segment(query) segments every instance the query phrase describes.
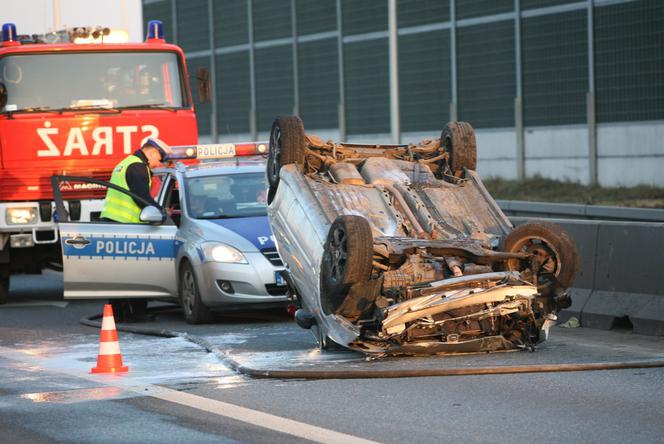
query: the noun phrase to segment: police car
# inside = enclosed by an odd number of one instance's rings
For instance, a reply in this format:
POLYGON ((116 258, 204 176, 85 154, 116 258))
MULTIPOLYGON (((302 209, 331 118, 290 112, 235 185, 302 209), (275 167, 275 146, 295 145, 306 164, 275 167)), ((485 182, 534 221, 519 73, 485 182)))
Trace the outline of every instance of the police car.
POLYGON ((85 222, 73 220, 68 211, 64 183, 90 183, 115 188, 127 194, 133 194, 110 183, 87 178, 54 175, 53 182, 63 254, 64 284, 64 299, 100 299, 117 298, 150 299, 177 298, 183 307, 186 320, 191 323, 202 323, 211 319, 211 310, 239 307, 285 305, 287 288, 280 273, 283 269, 267 219, 265 161, 260 155, 267 151, 266 143, 247 143, 173 147, 172 160, 179 159, 174 165, 156 170, 153 174, 151 192, 164 211, 149 205, 142 210, 140 224, 121 224, 101 221, 85 222))

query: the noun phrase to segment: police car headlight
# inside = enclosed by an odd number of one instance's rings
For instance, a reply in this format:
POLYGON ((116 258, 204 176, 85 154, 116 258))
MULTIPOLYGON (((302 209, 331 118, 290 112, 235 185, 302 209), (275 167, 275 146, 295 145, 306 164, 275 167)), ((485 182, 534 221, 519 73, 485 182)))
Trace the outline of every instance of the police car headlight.
POLYGON ((247 264, 248 262, 245 257, 240 251, 233 247, 222 243, 207 243, 203 245, 203 250, 206 261, 210 262, 233 263, 247 264))
POLYGON ((6 221, 8 225, 17 225, 32 224, 37 222, 37 207, 15 207, 11 208, 6 208, 6 221))

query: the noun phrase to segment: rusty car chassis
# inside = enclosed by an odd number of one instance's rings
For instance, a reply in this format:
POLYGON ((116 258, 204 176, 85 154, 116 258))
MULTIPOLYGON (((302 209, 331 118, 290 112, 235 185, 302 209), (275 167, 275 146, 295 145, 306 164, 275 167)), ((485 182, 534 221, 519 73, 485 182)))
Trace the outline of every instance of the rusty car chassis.
POLYGON ((530 222, 515 228, 493 200, 476 172, 476 144, 472 126, 463 122, 449 122, 439 138, 408 145, 367 145, 336 143, 305 134, 301 120, 293 116, 278 117, 272 128, 267 173, 270 184, 268 216, 282 258, 287 266, 286 279, 299 308, 295 317, 300 326, 314 330, 321 349, 335 344, 370 354, 410 355, 530 349, 545 339, 558 311, 571 303, 567 291, 578 269, 578 257, 572 237, 559 226, 544 222, 530 222))

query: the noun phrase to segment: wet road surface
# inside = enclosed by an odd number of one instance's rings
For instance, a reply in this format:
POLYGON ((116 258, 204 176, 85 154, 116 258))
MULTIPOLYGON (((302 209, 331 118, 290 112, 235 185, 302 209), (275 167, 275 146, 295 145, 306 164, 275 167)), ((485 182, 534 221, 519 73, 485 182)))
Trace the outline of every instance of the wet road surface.
MULTIPOLYGON (((99 331, 79 324, 80 317, 101 312, 101 302, 62 302, 60 275, 53 273, 41 277, 20 279, 12 291, 10 303, 0 308, 0 367, 4 376, 0 381, 0 442, 296 442, 300 441, 349 442, 359 438, 382 442, 445 442, 450 440, 469 442, 578 442, 657 442, 664 431, 664 368, 565 373, 391 379, 323 380, 282 380, 252 379, 234 372, 215 356, 183 338, 158 338, 120 332, 120 345, 129 373, 123 376, 89 375, 89 369, 95 365, 99 331)), ((309 332, 298 329, 282 312, 239 313, 218 316, 212 325, 188 326, 177 311, 160 312, 149 325, 199 335, 242 362, 256 367, 356 369, 407 367, 465 366, 520 362, 541 362, 553 359, 572 361, 659 357, 664 351, 664 338, 643 337, 626 332, 606 332, 584 329, 554 329, 551 343, 534 353, 507 353, 446 358, 409 358, 369 361, 354 352, 319 353, 309 332)))

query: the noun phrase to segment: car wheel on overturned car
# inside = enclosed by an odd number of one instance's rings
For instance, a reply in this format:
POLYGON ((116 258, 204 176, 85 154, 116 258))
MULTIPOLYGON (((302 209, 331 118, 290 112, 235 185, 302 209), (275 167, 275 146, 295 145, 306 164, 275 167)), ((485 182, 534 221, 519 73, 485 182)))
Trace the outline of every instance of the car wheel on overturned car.
POLYGON ((506 252, 520 252, 532 254, 533 259, 526 265, 520 259, 511 259, 506 262, 506 269, 511 271, 527 269, 536 274, 539 291, 545 291, 555 284, 565 288, 571 286, 579 269, 579 258, 576 246, 570 234, 559 225, 548 222, 527 222, 517 227, 504 238, 502 250, 506 252))
POLYGON ((269 184, 271 189, 276 189, 279 182, 279 173, 282 166, 293 164, 303 165, 304 161, 305 139, 305 134, 302 120, 296 116, 280 116, 275 119, 270 132, 269 149, 267 163, 267 175, 269 184))
POLYGON ((477 166, 477 151, 475 134, 474 130, 470 124, 466 122, 449 122, 443 130, 440 139, 441 145, 449 155, 448 163, 451 174, 455 177, 462 177, 464 169, 476 170, 477 166))
POLYGON ((353 215, 343 215, 337 217, 330 227, 324 247, 321 269, 321 288, 322 306, 326 312, 333 312, 342 303, 350 288, 353 284, 369 279, 372 271, 373 249, 373 236, 369 223, 364 217, 353 215))
POLYGON ((200 293, 192 265, 189 261, 184 261, 180 269, 178 296, 183 309, 186 322, 193 324, 199 324, 211 321, 212 317, 212 313, 208 308, 204 306, 200 297, 200 293))

